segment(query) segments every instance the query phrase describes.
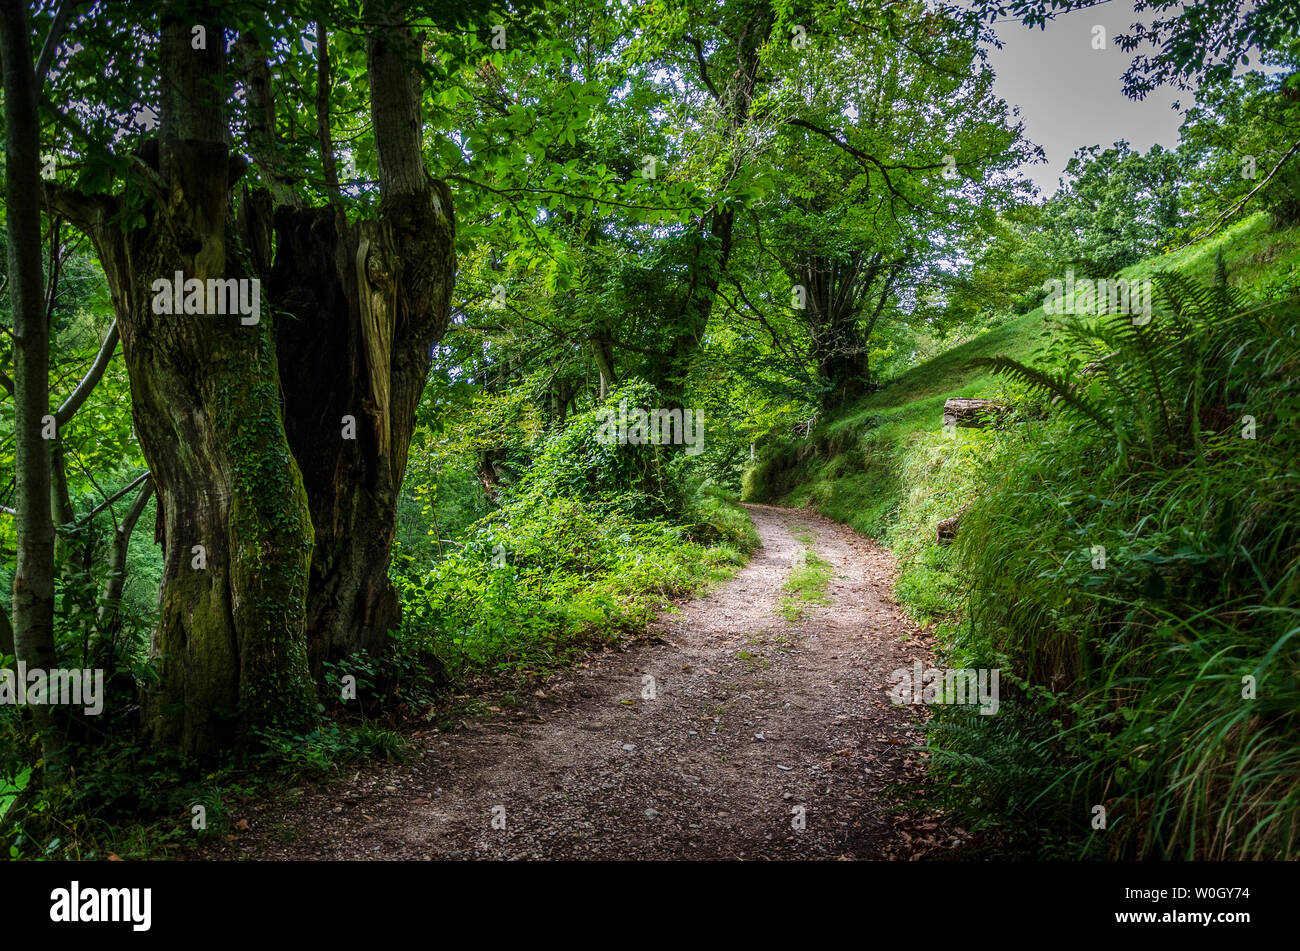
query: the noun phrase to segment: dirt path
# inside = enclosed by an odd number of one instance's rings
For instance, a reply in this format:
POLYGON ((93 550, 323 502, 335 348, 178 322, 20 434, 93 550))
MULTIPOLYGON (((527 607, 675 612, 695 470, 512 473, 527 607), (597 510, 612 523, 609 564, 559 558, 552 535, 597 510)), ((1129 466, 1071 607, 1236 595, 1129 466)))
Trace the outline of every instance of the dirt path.
POLYGON ((945 852, 959 836, 924 818, 897 816, 884 788, 920 778, 924 754, 906 749, 920 740, 920 708, 891 704, 889 672, 930 658, 928 638, 889 599, 893 566, 890 554, 851 530, 805 511, 749 505, 763 544, 746 567, 710 596, 688 603, 656 624, 656 637, 625 650, 594 655, 586 665, 563 673, 518 708, 450 733, 412 733, 419 754, 412 763, 364 768, 340 785, 292 791, 284 800, 249 807, 249 830, 205 853, 210 857, 440 859, 692 858, 751 859, 915 858, 945 852), (833 568, 825 606, 807 606, 800 620, 787 623, 779 610, 786 578, 806 550, 795 534, 815 537, 811 547, 833 568))

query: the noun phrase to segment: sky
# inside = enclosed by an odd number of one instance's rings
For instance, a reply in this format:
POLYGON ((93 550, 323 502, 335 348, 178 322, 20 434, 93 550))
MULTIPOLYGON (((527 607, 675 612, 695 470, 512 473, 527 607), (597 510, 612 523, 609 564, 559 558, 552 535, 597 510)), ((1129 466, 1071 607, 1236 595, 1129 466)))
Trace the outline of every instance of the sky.
POLYGON ((995 92, 1010 105, 1019 105, 1027 139, 1044 148, 1048 162, 1023 169, 1047 196, 1054 192, 1068 159, 1078 147, 1098 144, 1106 148, 1119 139, 1127 140, 1138 151, 1145 152, 1155 143, 1174 148, 1181 119, 1171 105, 1179 99, 1185 108, 1193 102, 1193 92, 1160 87, 1141 101, 1130 100, 1122 94, 1122 76, 1134 54, 1121 51, 1114 43, 1115 35, 1128 32, 1133 22, 1151 19, 1151 10, 1135 15, 1131 0, 1110 0, 1093 7, 1064 14, 1041 30, 1011 21, 994 25, 1004 46, 990 51, 990 62, 996 74, 995 92), (1105 50, 1093 49, 1094 25, 1105 27, 1105 50))

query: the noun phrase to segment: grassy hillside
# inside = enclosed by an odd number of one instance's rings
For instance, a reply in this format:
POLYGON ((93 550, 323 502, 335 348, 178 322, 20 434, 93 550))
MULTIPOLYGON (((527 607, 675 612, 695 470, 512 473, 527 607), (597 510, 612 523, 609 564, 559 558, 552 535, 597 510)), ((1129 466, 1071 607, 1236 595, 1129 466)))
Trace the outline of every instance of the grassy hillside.
MULTIPOLYGON (((947 574, 950 550, 933 545, 934 524, 959 510, 975 494, 982 477, 980 461, 992 459, 1002 434, 962 429, 947 435, 942 428, 942 406, 949 397, 1025 399, 1025 392, 984 368, 970 366, 973 359, 1003 355, 1026 361, 1055 339, 1060 321, 1038 308, 914 367, 832 419, 822 421, 806 439, 774 434, 763 443, 756 462, 745 475, 742 500, 811 507, 891 546, 902 559, 901 600, 920 620, 930 621, 956 610, 952 596, 960 589, 947 574)), ((1300 229, 1273 231, 1261 213, 1191 247, 1149 259, 1121 272, 1124 277, 1141 278, 1162 270, 1177 270, 1208 281, 1214 277, 1217 256, 1222 256, 1229 284, 1258 299, 1271 299, 1300 291, 1300 229)))
POLYGON ((1027 855, 1216 858, 1296 857, 1300 821, 1300 661, 1289 644, 1300 632, 1300 514, 1294 511, 1300 472, 1294 435, 1300 355, 1294 300, 1300 288, 1300 232, 1274 230, 1258 215, 1197 246, 1142 262, 1122 275, 1133 279, 1173 270, 1200 284, 1167 283, 1156 321, 1137 329, 1127 317, 1105 318, 1082 332, 1037 309, 907 372, 801 439, 782 435, 769 439, 746 478, 745 498, 810 506, 885 542, 899 555, 898 598, 915 617, 936 623, 948 666, 1001 668, 1003 704, 997 717, 982 717, 961 706, 938 706, 930 729, 946 803, 971 827, 996 829, 1003 849, 1022 847, 1027 855), (1019 418, 999 429, 944 431, 941 405, 951 396, 996 397, 1017 405, 1019 418), (1065 403, 1047 412, 1048 394, 1024 374, 997 377, 969 361, 997 355, 1056 371, 1068 385, 1065 403), (957 545, 938 545, 935 524, 963 511, 957 545), (1112 358, 1079 389, 1080 367, 1109 353, 1112 358), (1098 806, 1110 817, 1104 829, 1091 821, 1098 806), (1211 286, 1221 276, 1238 296, 1211 286))

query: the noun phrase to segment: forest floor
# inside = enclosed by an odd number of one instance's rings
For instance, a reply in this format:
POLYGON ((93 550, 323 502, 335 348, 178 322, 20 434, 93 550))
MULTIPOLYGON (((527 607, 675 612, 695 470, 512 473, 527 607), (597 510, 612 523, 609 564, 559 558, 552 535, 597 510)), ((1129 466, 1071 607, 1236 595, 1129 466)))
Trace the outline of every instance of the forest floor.
POLYGON ((890 600, 894 563, 889 552, 847 528, 808 511, 748 505, 763 545, 735 576, 706 597, 685 602, 656 622, 650 634, 623 649, 606 650, 553 678, 509 710, 486 696, 485 713, 448 732, 411 727, 412 761, 349 767, 341 779, 230 808, 240 831, 201 848, 194 858, 339 859, 903 859, 957 857, 968 837, 938 817, 897 809, 910 787, 924 780, 923 707, 891 703, 892 670, 931 661, 931 639, 890 600), (787 578, 805 559, 805 545, 830 566, 822 603, 802 601, 802 614, 792 622, 787 578))

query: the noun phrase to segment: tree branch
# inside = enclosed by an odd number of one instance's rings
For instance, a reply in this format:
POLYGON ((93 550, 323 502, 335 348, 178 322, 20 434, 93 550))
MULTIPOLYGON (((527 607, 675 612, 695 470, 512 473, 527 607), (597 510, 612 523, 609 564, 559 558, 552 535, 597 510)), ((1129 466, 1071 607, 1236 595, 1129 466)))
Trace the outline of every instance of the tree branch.
POLYGON ((284 169, 277 152, 275 101, 265 54, 251 31, 243 31, 237 43, 242 78, 247 94, 247 120, 251 154, 263 173, 274 203, 278 207, 300 207, 302 203, 295 187, 295 177, 284 169))
POLYGON ((342 214, 342 204, 330 124, 330 107, 329 96, 331 85, 331 66, 328 48, 328 34, 324 21, 318 20, 315 25, 317 44, 317 85, 315 102, 318 138, 329 201, 336 212, 336 218, 345 223, 347 218, 342 214))
POLYGON ((897 164, 887 165, 848 142, 843 132, 818 126, 806 120, 795 117, 786 120, 788 124, 807 129, 821 135, 834 144, 860 160, 873 166, 879 170, 890 193, 913 209, 917 208, 915 204, 895 187, 889 173, 891 171, 923 171, 945 168, 945 163, 935 163, 924 165, 897 164))
POLYGON ((150 472, 146 471, 126 486, 103 501, 89 512, 77 519, 78 525, 88 522, 96 515, 141 484, 150 477, 150 472))
POLYGON ((118 322, 114 320, 104 341, 99 350, 93 363, 74 391, 55 413, 56 427, 61 429, 72 417, 82 405, 99 382, 115 351, 119 339, 118 322))
POLYGON ((1180 250, 1209 236, 1216 231, 1229 219, 1243 208, 1255 194, 1263 188, 1276 176, 1288 159, 1300 151, 1300 140, 1297 140, 1283 156, 1266 177, 1238 202, 1213 221, 1209 228, 1180 246, 1180 250))
POLYGON ((44 83, 73 10, 79 3, 75 0, 62 0, 57 9, 50 31, 45 40, 35 66, 35 87, 39 91, 44 83))
POLYGON ((701 42, 693 36, 685 37, 692 45, 696 55, 696 59, 702 80, 715 101, 721 104, 722 98, 709 76, 701 42))

